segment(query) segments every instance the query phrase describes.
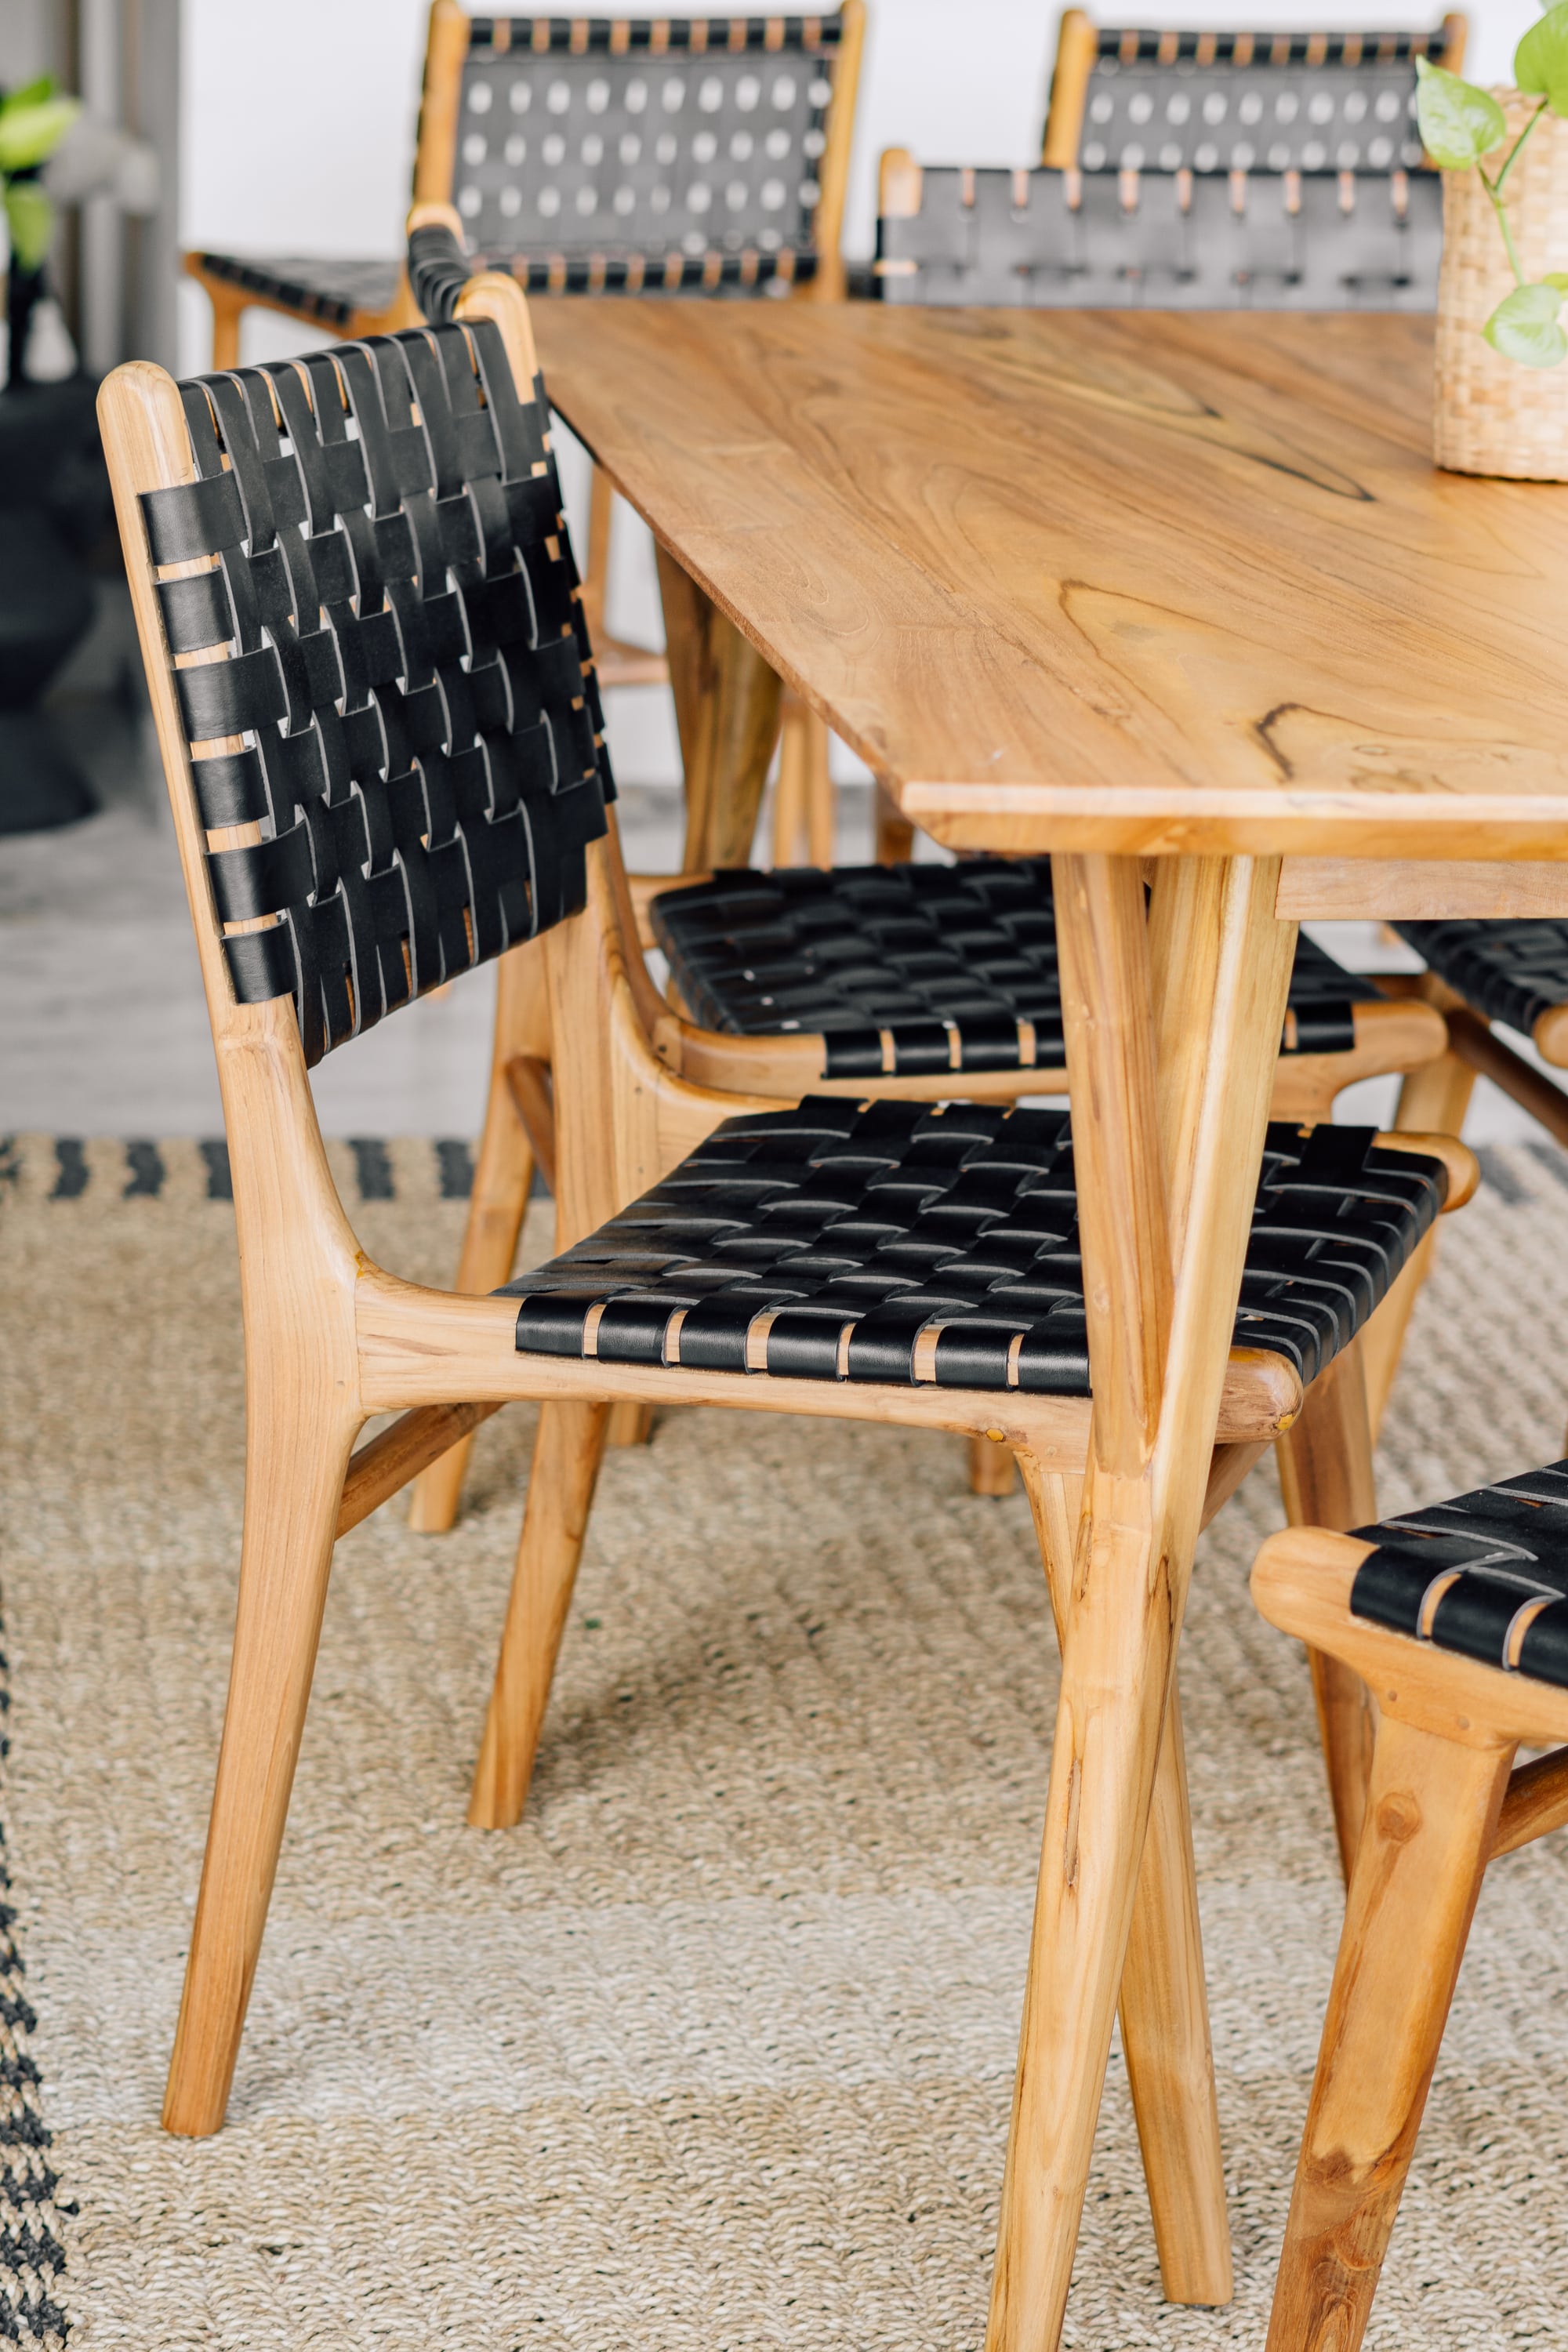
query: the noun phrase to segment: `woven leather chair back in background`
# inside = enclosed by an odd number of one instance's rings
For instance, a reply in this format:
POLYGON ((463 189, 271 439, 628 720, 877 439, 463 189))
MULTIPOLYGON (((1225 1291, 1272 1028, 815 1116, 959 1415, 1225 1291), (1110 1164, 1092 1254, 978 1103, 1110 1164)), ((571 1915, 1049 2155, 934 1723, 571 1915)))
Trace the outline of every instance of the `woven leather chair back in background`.
POLYGON ((1448 16, 1435 31, 1279 33, 1159 31, 1092 26, 1075 10, 1063 22, 1043 160, 1085 169, 1376 171, 1419 167, 1424 157, 1415 118, 1417 57, 1455 68, 1463 53, 1464 19, 1448 16))
POLYGON ((226 957, 239 1002, 294 997, 308 1062, 447 980, 549 927, 584 903, 584 845, 603 835, 612 787, 591 657, 547 430, 542 386, 520 403, 499 329, 482 321, 395 334, 181 385, 197 481, 142 496, 151 554, 158 566, 215 561, 159 588, 171 654, 231 653, 174 671, 204 827, 259 825, 258 842, 207 853, 219 921, 226 957))
POLYGON ((631 291, 702 288, 746 289, 810 278, 816 270, 816 215, 842 24, 832 14, 816 17, 651 19, 474 18, 463 68, 451 194, 479 265, 510 270, 531 289, 631 291))
POLYGON ((1435 307, 1442 240, 1441 183, 1433 173, 1230 174, 1218 178, 1184 173, 1102 173, 948 167, 925 170, 903 161, 890 173, 884 159, 884 213, 879 223, 877 278, 884 301, 979 306, 1431 310, 1435 307))

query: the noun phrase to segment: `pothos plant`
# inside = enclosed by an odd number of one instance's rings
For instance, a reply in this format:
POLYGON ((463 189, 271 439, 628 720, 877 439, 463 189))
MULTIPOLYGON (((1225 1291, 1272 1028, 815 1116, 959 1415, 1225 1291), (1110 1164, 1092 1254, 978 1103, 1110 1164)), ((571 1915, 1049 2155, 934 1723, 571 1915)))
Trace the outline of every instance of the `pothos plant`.
POLYGON ((9 243, 6 312, 8 324, 11 381, 17 383, 25 377, 27 335, 33 310, 43 286, 44 265, 54 230, 55 205, 40 177, 43 167, 81 110, 78 100, 61 94, 52 79, 45 78, 15 91, 0 92, 0 182, 9 243))
POLYGON ((1518 90, 1537 100, 1513 142, 1489 174, 1485 161, 1505 144, 1509 125, 1502 107, 1490 93, 1422 58, 1417 59, 1419 127, 1427 154, 1444 171, 1474 168, 1492 207, 1515 284, 1485 325, 1484 336, 1503 356, 1532 368, 1551 368, 1568 357, 1568 337, 1558 315, 1568 294, 1568 273, 1549 273, 1537 282, 1525 279, 1508 214, 1505 189, 1517 160, 1547 112, 1568 118, 1568 0, 1558 0, 1522 37, 1515 53, 1514 78, 1518 90))

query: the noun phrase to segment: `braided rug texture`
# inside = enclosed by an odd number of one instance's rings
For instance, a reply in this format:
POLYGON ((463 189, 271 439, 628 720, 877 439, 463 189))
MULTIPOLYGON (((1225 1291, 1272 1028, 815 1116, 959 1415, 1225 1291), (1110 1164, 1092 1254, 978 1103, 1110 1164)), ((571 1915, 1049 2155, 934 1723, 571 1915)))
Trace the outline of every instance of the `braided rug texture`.
MULTIPOLYGON (((685 1412, 605 1465, 526 1822, 492 1836, 462 1820, 515 1538, 531 1417, 519 1408, 479 1433, 468 1514, 448 1539, 415 1538, 395 1504, 341 1547, 287 1840, 227 2128, 205 2144, 167 2139, 156 2121, 201 1854, 227 1664, 241 1500, 242 1390, 232 1214, 212 1147, 20 1139, 0 1156, 0 1563, 13 1690, 3 1812, 26 1988, 0 1943, 0 2336, 91 2352, 270 2352, 438 2344, 473 2352, 975 2351, 981 2342, 1056 1686, 1048 1608, 1023 1502, 972 1498, 957 1442, 893 1431, 685 1412)), ((1163 2305, 1121 2061, 1112 2058, 1067 2330, 1079 2352, 1259 2346, 1341 1908, 1304 1666, 1246 1600, 1244 1572, 1279 1504, 1269 1474, 1250 1481, 1204 1541, 1182 1670, 1238 2286, 1228 2312, 1163 2305)), ((1489 1874, 1369 2343, 1380 2352, 1490 2352, 1568 2344, 1568 1849, 1552 1839, 1489 1874)), ((1546 1146, 1490 1151, 1480 1198, 1447 1224, 1381 1461, 1383 1507, 1398 1509, 1560 1457, 1568 1393, 1568 1160, 1546 1146)), ((463 1215, 458 1147, 331 1144, 342 1192, 368 1248, 416 1278, 448 1276, 463 1215)))

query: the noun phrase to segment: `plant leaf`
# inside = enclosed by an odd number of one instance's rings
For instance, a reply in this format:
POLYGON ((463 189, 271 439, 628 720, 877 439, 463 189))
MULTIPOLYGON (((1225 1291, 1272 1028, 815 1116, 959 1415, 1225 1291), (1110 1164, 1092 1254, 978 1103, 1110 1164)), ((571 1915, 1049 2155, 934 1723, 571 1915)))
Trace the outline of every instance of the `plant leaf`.
POLYGON ((1568 116, 1568 0, 1559 0, 1522 37, 1515 53, 1515 79, 1521 91, 1546 97, 1553 113, 1568 116))
POLYGON ((55 224, 55 206, 47 191, 36 181, 21 181, 5 188, 5 206, 13 259, 24 270, 33 270, 42 263, 48 250, 55 224))
POLYGON ((80 113, 79 100, 67 97, 52 97, 24 107, 15 102, 0 110, 0 173, 9 173, 36 166, 45 162, 80 113))
POLYGON ((0 111, 12 108, 26 108, 58 95, 58 84, 52 75, 46 74, 22 88, 7 91, 0 99, 0 111))
POLYGON ((1483 331, 1486 339, 1501 355, 1525 366, 1541 369, 1557 366, 1568 354, 1568 338, 1558 318, 1564 297, 1562 289, 1542 281, 1518 288, 1502 299, 1483 331))
MULTIPOLYGON (((1434 162, 1442 169, 1464 169, 1475 164, 1507 137, 1507 120, 1500 106, 1489 93, 1418 57, 1418 117, 1423 143, 1434 162)), ((1568 16, 1568 0, 1563 0, 1563 13, 1568 16)))

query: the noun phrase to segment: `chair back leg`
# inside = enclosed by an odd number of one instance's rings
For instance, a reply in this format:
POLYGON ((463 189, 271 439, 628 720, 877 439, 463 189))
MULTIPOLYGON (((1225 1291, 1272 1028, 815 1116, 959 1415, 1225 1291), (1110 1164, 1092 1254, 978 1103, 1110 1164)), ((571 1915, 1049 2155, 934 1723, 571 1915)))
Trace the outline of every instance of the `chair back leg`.
MULTIPOLYGON (((1289 1524, 1323 1527, 1343 1533, 1377 1518, 1363 1346, 1364 1335, 1360 1335, 1310 1387, 1301 1412, 1276 1445, 1282 1495, 1289 1524)), ((1309 1658, 1342 1871, 1348 1885, 1364 1815, 1374 1727, 1371 1701, 1360 1676, 1339 1657, 1310 1648, 1309 1658)))
POLYGON ((1512 1759, 1513 1743, 1492 1738, 1473 1746, 1384 1714, 1378 1728, 1371 1783, 1295 2182, 1267 2342, 1268 2352, 1358 2352, 1406 2176, 1512 1759))
MULTIPOLYGON (((482 1296, 501 1287, 512 1274, 534 1171, 534 1152, 518 1108, 510 1076, 512 1061, 522 1055, 549 1056, 550 1034, 543 942, 532 940, 510 950, 497 963, 497 1004, 489 1096, 455 1286, 459 1293, 482 1296)), ((468 1435, 423 1472, 413 1487, 409 1525, 417 1533, 448 1532, 456 1520, 472 1442, 468 1435)))
POLYGON ((516 1823, 523 1810, 605 1444, 608 1406, 564 1402, 542 1404, 528 1486, 524 1521, 468 1818, 471 1826, 500 1829, 516 1823))

